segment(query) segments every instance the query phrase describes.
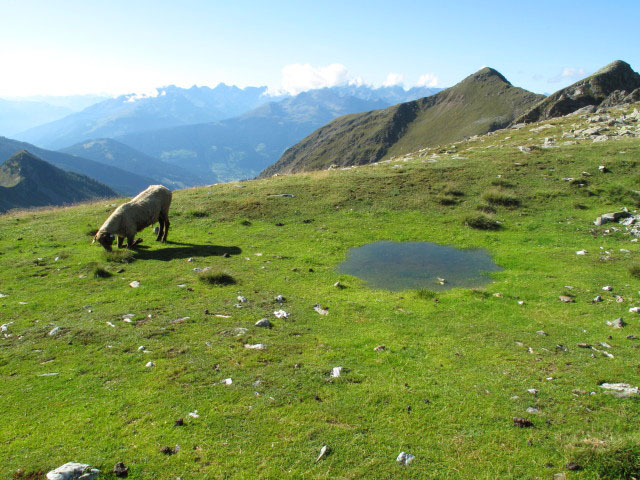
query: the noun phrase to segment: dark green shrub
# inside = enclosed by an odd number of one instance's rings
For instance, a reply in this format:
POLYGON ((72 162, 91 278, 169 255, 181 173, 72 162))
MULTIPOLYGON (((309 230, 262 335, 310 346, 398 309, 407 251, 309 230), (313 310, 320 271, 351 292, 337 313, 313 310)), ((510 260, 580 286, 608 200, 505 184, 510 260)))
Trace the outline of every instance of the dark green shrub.
POLYGON ((449 197, 440 197, 436 201, 441 205, 446 206, 450 206, 457 205, 459 201, 455 198, 449 197))
POLYGON ((635 265, 631 265, 628 269, 630 275, 635 278, 640 279, 640 264, 633 264, 635 265))

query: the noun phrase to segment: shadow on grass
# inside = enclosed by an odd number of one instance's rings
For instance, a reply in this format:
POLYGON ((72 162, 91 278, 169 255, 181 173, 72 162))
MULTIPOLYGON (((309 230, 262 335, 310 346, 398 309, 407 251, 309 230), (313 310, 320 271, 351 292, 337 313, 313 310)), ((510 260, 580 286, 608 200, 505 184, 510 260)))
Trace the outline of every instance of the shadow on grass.
POLYGON ((232 255, 239 255, 242 251, 239 247, 233 246, 205 245, 200 245, 168 241, 163 244, 158 244, 159 248, 140 245, 135 249, 135 258, 141 260, 157 260, 166 261, 179 258, 199 257, 220 256, 225 254, 232 255))

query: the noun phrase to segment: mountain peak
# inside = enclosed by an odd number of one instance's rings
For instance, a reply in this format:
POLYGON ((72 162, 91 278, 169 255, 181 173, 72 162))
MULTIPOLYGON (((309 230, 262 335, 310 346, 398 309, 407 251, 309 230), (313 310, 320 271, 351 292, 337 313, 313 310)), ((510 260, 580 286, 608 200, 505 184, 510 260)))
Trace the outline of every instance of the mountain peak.
POLYGON ((627 63, 621 60, 616 60, 598 70, 594 75, 599 75, 608 73, 613 72, 628 72, 633 73, 631 66, 627 63))
POLYGON ((499 81, 511 85, 511 84, 501 73, 494 69, 489 67, 484 67, 468 77, 463 81, 480 81, 484 82, 489 81, 499 81))

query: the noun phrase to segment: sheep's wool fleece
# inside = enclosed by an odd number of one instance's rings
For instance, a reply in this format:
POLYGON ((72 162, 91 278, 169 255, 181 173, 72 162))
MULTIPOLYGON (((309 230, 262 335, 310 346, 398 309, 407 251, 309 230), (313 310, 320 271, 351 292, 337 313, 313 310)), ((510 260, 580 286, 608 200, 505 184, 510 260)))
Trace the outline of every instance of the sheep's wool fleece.
POLYGON ((161 211, 167 213, 171 202, 172 194, 169 189, 161 185, 152 185, 131 200, 119 206, 113 213, 104 223, 100 229, 109 233, 124 235, 132 235, 148 226, 157 222, 161 211))

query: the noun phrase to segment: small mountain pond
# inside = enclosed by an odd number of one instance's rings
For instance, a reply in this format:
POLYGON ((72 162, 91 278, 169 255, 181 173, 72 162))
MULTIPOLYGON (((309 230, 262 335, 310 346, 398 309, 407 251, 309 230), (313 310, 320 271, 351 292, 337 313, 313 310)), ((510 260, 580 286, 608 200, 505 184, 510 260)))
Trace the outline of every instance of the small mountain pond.
POLYGON ((455 288, 475 288, 491 282, 488 273, 502 270, 484 250, 464 250, 428 242, 401 242, 379 241, 356 248, 349 249, 346 260, 338 266, 337 272, 355 276, 364 280, 369 287, 397 291, 408 289, 424 289, 439 291, 455 288))

